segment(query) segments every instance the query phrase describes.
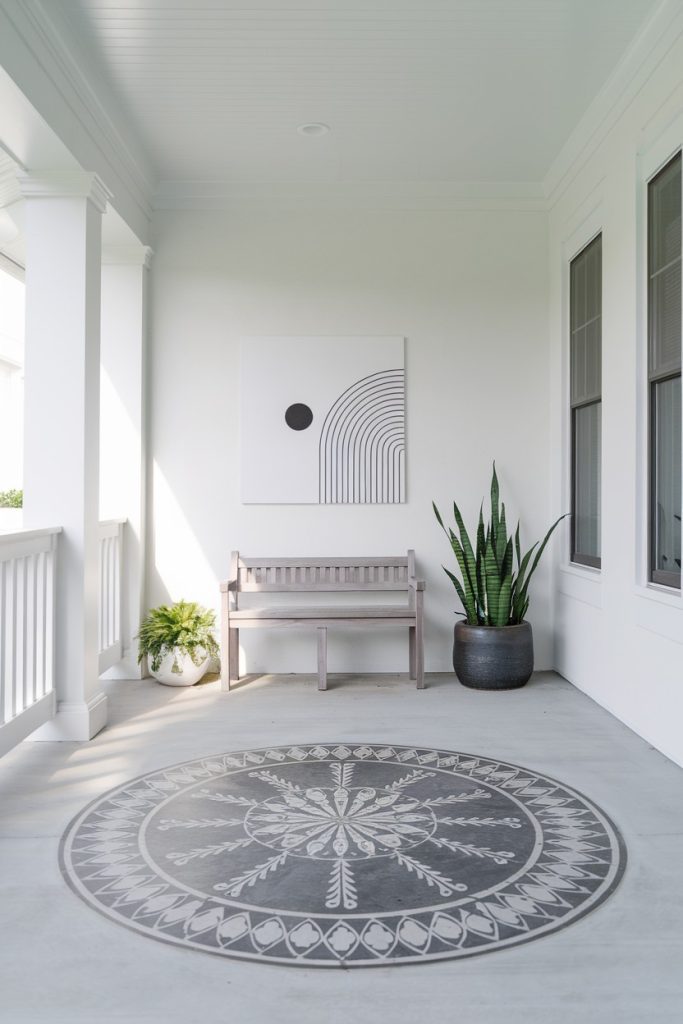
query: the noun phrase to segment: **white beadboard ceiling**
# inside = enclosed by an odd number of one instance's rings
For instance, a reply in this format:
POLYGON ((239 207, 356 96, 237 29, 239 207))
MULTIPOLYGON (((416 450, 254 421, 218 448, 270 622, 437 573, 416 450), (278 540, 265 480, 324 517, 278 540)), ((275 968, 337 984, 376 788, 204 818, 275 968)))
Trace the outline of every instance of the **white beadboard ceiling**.
POLYGON ((312 0, 53 0, 45 7, 61 17, 73 54, 80 59, 95 89, 114 93, 161 180, 247 182, 541 182, 561 147, 657 5, 657 0, 312 0), (319 120, 332 127, 329 135, 311 138, 296 133, 298 124, 319 120))

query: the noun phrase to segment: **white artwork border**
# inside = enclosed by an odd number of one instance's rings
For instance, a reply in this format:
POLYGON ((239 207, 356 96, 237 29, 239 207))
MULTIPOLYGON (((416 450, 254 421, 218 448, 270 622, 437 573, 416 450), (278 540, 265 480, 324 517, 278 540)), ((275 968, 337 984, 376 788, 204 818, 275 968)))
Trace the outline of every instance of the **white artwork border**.
POLYGON ((243 503, 390 504, 405 502, 405 378, 403 337, 328 337, 262 336, 241 339, 240 400, 241 499, 243 503))

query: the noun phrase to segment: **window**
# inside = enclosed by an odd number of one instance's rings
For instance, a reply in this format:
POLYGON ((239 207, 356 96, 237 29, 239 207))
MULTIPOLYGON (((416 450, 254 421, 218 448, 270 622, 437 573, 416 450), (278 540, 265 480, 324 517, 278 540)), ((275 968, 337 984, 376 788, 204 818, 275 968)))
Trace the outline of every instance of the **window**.
POLYGON ((679 152, 650 182, 648 188, 648 369, 650 416, 650 575, 652 582, 679 588, 681 580, 681 253, 682 232, 681 211, 681 155, 679 152))
POLYGON ((570 375, 572 484, 571 489, 571 561, 598 568, 601 564, 601 361, 602 265, 601 235, 597 235, 570 263, 570 375))

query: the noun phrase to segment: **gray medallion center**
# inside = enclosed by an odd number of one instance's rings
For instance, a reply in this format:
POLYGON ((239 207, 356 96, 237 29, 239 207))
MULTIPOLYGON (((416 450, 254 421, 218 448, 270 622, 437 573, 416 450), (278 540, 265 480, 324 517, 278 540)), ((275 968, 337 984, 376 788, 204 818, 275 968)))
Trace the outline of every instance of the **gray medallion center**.
POLYGON ((309 788, 300 792, 285 792, 280 798, 272 797, 248 811, 244 825, 246 833, 263 845, 298 856, 334 860, 341 858, 352 860, 392 854, 395 850, 406 850, 428 839, 438 826, 433 810, 418 800, 399 792, 369 787, 353 788, 339 786, 335 788, 309 788))

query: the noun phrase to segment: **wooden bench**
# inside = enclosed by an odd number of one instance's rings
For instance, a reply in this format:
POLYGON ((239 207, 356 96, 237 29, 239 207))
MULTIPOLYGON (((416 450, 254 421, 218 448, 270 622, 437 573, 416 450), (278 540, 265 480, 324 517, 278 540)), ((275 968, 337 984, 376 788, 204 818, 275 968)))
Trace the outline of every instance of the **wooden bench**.
POLYGON ((227 690, 239 679, 239 630, 245 628, 264 628, 309 627, 316 629, 318 648, 318 690, 327 689, 327 632, 329 627, 344 627, 400 625, 409 629, 409 677, 416 680, 418 689, 424 688, 423 623, 423 595, 425 583, 415 578, 415 551, 409 550, 405 556, 377 558, 304 559, 300 558, 241 558, 238 552, 232 552, 230 579, 221 584, 222 689, 227 690), (351 604, 342 606, 309 605, 239 608, 239 594, 282 592, 299 594, 393 592, 406 592, 407 603, 400 605, 351 604))

